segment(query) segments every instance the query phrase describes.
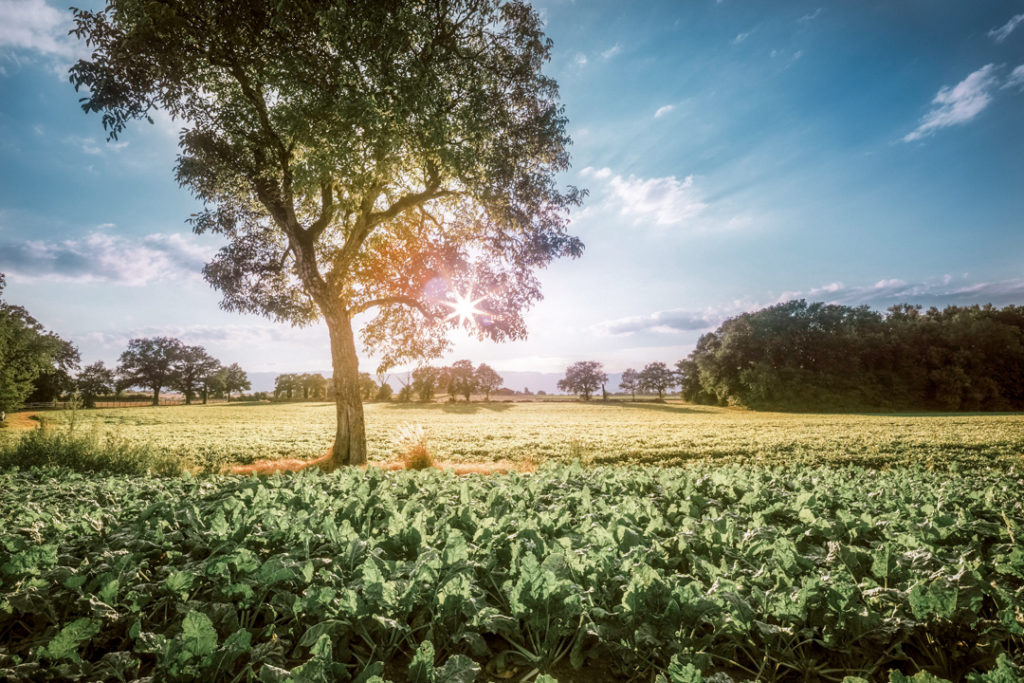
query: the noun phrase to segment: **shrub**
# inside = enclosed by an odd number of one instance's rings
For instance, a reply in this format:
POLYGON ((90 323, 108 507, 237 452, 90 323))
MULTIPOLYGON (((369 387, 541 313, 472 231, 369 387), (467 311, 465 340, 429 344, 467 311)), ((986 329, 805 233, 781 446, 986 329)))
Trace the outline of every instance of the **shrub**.
POLYGON ((403 425, 396 431, 395 442, 405 469, 416 470, 428 469, 434 467, 435 463, 427 444, 427 439, 424 429, 419 425, 403 425))
POLYGON ((70 430, 57 430, 45 426, 27 433, 19 439, 0 445, 0 468, 62 467, 81 472, 100 472, 112 474, 143 475, 151 474, 170 476, 183 474, 184 469, 179 460, 155 451, 149 446, 130 442, 114 437, 102 438, 95 433, 85 435, 77 434, 70 430))

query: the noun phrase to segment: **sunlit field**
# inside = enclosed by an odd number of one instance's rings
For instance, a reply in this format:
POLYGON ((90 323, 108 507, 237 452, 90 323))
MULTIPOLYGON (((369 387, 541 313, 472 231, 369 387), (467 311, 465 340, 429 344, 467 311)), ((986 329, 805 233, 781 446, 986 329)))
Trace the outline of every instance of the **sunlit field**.
MULTIPOLYGON (((860 464, 870 466, 920 464, 928 467, 981 464, 1008 465, 1024 463, 1024 414, 984 414, 858 415, 771 413, 690 405, 619 401, 570 402, 366 404, 365 409, 371 460, 388 461, 396 456, 395 434, 403 424, 422 425, 435 458, 459 462, 530 461, 535 464, 579 461, 585 464, 679 465, 693 462, 776 464, 860 464)), ((335 415, 333 404, 309 403, 263 404, 111 409, 77 412, 75 430, 142 443, 182 459, 188 467, 214 471, 228 464, 280 458, 312 458, 322 455, 332 440, 335 415)), ((71 420, 69 412, 42 412, 43 419, 57 428, 71 420)))

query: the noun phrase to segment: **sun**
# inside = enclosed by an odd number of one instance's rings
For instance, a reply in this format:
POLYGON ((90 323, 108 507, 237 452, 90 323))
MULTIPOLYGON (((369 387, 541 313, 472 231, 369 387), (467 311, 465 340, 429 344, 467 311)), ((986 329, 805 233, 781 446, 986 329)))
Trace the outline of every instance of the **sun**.
POLYGON ((481 310, 476 306, 487 297, 481 297, 475 300, 471 299, 469 293, 464 294, 454 293, 452 301, 441 302, 453 309, 451 313, 446 317, 446 321, 457 317, 460 325, 469 322, 475 322, 475 316, 482 315, 486 315, 486 311, 481 310))

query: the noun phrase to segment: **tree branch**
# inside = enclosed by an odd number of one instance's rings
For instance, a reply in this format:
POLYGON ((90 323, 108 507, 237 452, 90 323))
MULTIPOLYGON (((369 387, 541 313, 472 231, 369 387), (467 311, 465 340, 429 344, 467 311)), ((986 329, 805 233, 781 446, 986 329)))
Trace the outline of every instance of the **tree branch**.
POLYGON ((382 306, 396 304, 409 306, 418 309, 423 315, 429 319, 437 317, 431 312, 419 301, 413 297, 401 296, 390 296, 370 300, 348 309, 349 316, 355 315, 376 306, 382 306))
POLYGON ((321 211, 320 215, 310 226, 304 233, 311 243, 317 239, 333 220, 336 213, 336 208, 333 201, 333 193, 331 184, 325 181, 321 186, 321 211))

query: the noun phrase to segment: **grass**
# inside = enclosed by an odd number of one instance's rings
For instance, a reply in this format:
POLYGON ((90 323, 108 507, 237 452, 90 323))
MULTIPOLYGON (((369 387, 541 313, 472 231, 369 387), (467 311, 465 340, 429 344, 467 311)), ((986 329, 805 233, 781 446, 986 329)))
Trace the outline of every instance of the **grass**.
POLYGON ((0 445, 0 470, 35 467, 62 467, 75 471, 88 473, 93 472, 120 475, 181 475, 186 469, 183 461, 167 453, 150 447, 145 444, 113 437, 104 437, 95 431, 87 434, 78 433, 66 428, 42 427, 25 433, 20 439, 8 441, 0 445))
MULTIPOLYGON (((874 467, 914 464, 927 466, 1024 465, 1024 414, 861 414, 851 415, 760 412, 680 404, 635 403, 627 401, 581 403, 566 402, 438 404, 369 404, 365 407, 370 461, 379 464, 395 462, 402 453, 394 438, 404 424, 421 425, 432 456, 442 464, 507 463, 518 469, 521 464, 580 461, 587 464, 623 463, 669 465, 693 463, 822 464, 859 464, 874 467)), ((185 468, 216 471, 228 466, 289 459, 305 462, 324 456, 333 436, 335 413, 332 405, 324 403, 295 403, 128 408, 78 411, 78 431, 114 434, 125 445, 145 446, 158 455, 177 459, 185 468)), ((46 418, 58 426, 70 416, 54 411, 46 418)))

